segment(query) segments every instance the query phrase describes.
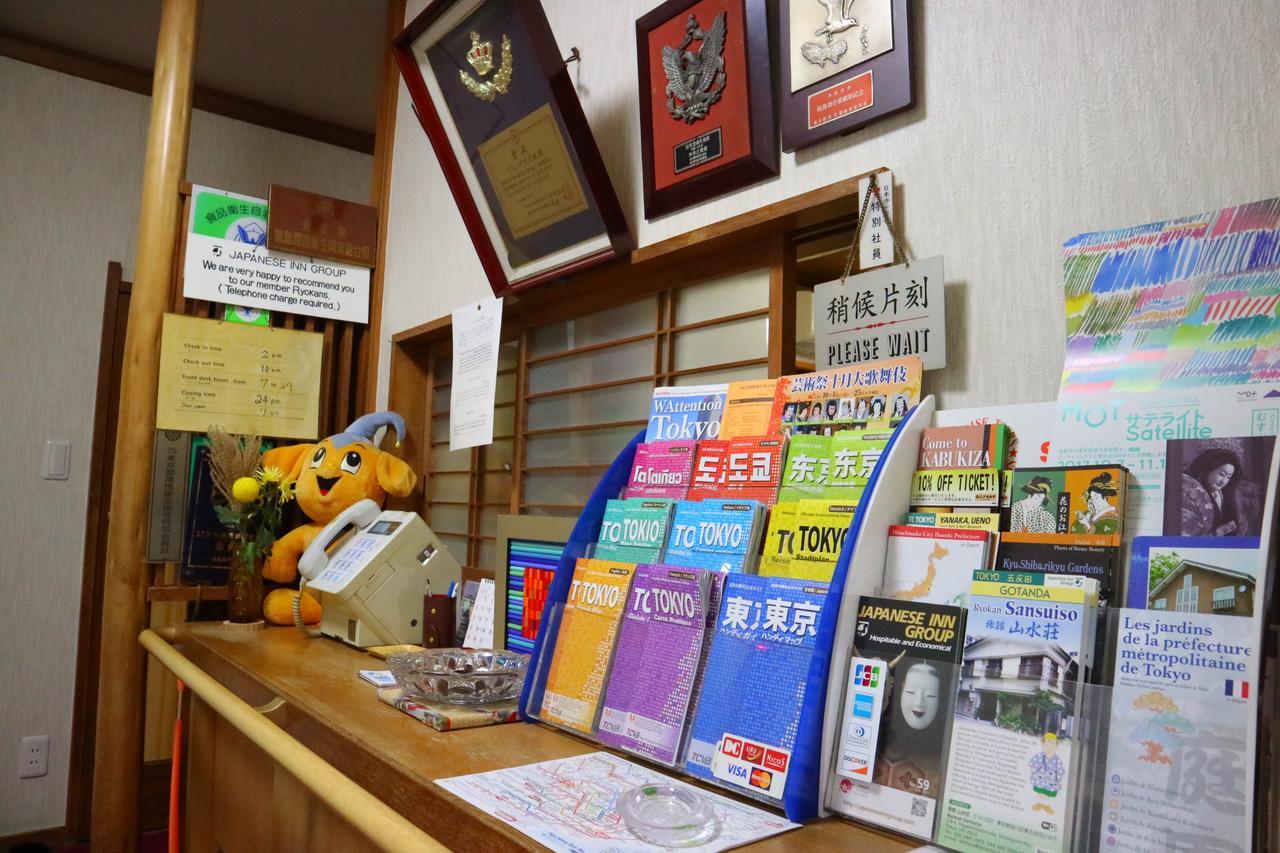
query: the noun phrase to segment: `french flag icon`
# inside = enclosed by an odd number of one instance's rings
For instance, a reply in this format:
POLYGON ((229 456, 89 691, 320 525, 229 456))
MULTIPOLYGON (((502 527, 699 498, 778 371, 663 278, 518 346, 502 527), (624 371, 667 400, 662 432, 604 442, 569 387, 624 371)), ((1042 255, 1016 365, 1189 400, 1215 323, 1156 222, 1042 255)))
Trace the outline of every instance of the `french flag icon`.
POLYGON ((1235 681, 1229 679, 1225 681, 1225 695, 1230 697, 1247 699, 1249 698, 1250 688, 1249 682, 1245 681, 1235 681))

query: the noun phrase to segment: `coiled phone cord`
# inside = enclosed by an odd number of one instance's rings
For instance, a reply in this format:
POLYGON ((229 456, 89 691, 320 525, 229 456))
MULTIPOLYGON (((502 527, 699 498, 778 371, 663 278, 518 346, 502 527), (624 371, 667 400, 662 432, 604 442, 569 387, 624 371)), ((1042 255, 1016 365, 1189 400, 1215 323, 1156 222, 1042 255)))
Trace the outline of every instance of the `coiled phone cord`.
POLYGON ((294 623, 297 629, 310 637, 317 637, 321 636, 321 631, 317 628, 311 628, 304 623, 301 613, 302 598, 306 583, 306 577, 299 577, 299 589, 292 602, 292 614, 294 623))

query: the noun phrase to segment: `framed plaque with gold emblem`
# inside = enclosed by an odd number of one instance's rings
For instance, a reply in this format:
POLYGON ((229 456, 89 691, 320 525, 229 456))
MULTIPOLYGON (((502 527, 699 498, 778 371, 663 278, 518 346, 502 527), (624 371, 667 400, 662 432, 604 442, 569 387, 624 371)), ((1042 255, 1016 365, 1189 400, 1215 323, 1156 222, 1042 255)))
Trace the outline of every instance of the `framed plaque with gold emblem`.
POLYGON ((767 0, 668 0, 636 21, 645 212, 647 220, 778 175, 779 161, 776 118, 773 105, 767 0))
POLYGON ((429 139, 495 295, 499 296, 548 281, 629 252, 633 244, 625 217, 544 14, 538 0, 433 0, 395 40, 395 54, 420 122, 429 139))

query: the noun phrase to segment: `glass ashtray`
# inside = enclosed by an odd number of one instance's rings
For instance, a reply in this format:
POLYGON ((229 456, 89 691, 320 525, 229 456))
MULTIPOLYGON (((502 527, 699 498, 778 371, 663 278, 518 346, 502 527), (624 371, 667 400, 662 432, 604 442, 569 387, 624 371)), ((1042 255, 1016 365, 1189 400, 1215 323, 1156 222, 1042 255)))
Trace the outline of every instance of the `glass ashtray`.
POLYGON ((398 685, 409 698, 430 702, 464 705, 477 705, 509 700, 520 693, 530 660, 530 655, 500 650, 486 650, 447 648, 395 654, 385 660, 398 685))
POLYGON ((708 798, 687 787, 662 783, 653 783, 640 786, 621 793, 618 797, 616 808, 629 830, 641 840, 664 847, 690 847, 708 842, 718 833, 719 824, 708 798))

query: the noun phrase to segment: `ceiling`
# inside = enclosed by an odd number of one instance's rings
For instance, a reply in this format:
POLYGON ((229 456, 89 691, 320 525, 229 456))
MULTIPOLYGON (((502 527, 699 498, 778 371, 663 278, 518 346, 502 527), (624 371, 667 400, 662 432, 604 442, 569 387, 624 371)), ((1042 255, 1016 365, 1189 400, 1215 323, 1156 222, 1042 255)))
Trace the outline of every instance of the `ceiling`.
MULTIPOLYGON (((208 0, 203 5, 195 78, 197 85, 362 131, 374 132, 386 17, 386 0, 208 0)), ((119 64, 152 70, 162 0, 0 0, 0 30, 119 64)))

